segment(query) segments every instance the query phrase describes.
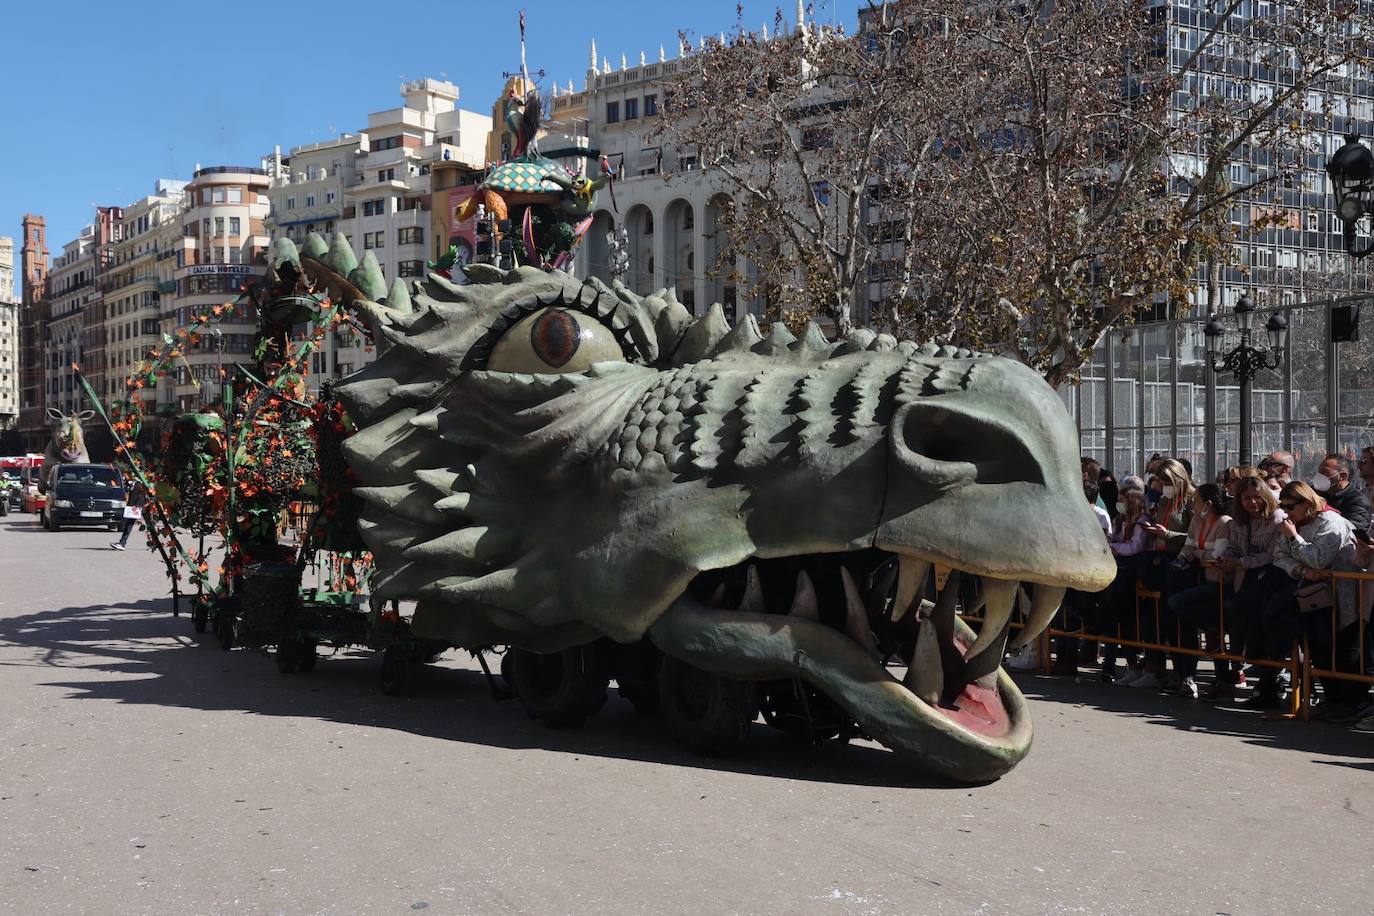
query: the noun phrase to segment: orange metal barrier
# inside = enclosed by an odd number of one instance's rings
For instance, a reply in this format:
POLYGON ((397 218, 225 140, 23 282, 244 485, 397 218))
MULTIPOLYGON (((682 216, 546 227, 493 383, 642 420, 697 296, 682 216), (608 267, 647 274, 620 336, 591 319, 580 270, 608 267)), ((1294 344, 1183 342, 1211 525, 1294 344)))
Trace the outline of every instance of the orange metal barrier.
MULTIPOLYGON (((1051 638, 1058 637, 1110 643, 1131 649, 1154 650, 1174 655, 1187 655, 1244 665, 1276 668, 1290 671, 1291 689, 1289 709, 1281 718, 1309 719, 1316 678, 1346 680, 1374 685, 1374 671, 1370 670, 1366 639, 1369 622, 1365 614, 1367 595, 1373 600, 1374 572, 1328 571, 1334 593, 1339 580, 1357 581, 1358 590, 1356 639, 1359 651, 1357 671, 1337 671, 1335 658, 1338 614, 1332 612, 1331 629, 1331 656, 1324 667, 1312 655, 1306 636, 1294 643, 1287 661, 1248 658, 1230 651, 1225 623, 1224 580, 1218 581, 1218 639, 1216 645, 1200 640, 1201 649, 1181 648, 1181 621, 1176 628, 1175 645, 1123 637, 1118 624, 1117 633, 1096 633, 1085 627, 1074 631, 1051 625, 1038 638, 1042 670, 1049 674, 1051 663, 1051 638)), ((1135 599, 1136 633, 1140 633, 1142 601, 1154 601, 1155 633, 1162 630, 1162 594, 1137 584, 1135 599)), ((1021 629, 1026 621, 1019 607, 1010 624, 1013 629, 1021 629)), ((982 617, 971 615, 963 619, 977 622, 982 617)))

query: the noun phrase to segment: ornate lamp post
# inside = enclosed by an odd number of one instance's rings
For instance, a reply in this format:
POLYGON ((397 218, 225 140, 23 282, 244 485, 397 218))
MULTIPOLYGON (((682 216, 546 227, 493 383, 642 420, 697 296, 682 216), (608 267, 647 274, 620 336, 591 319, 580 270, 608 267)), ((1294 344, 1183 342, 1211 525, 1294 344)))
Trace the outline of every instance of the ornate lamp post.
POLYGON ((1366 215, 1374 216, 1374 153, 1360 141, 1360 136, 1354 133, 1346 135, 1346 143, 1330 157, 1326 166, 1333 186, 1337 213, 1342 222, 1345 251, 1355 258, 1362 258, 1374 252, 1374 238, 1362 247, 1357 244, 1356 232, 1359 221, 1366 215))
POLYGON ((1233 309, 1240 334, 1240 343, 1232 350, 1222 353, 1222 345, 1226 329, 1217 315, 1211 317, 1204 330, 1209 364, 1215 373, 1229 372, 1235 375, 1240 385, 1240 427, 1239 464, 1250 465, 1251 429, 1250 406, 1252 381, 1261 369, 1276 369, 1280 364, 1288 333, 1287 320, 1280 312, 1272 313, 1265 327, 1270 347, 1266 350, 1250 345, 1257 309, 1248 296, 1242 296, 1233 309))

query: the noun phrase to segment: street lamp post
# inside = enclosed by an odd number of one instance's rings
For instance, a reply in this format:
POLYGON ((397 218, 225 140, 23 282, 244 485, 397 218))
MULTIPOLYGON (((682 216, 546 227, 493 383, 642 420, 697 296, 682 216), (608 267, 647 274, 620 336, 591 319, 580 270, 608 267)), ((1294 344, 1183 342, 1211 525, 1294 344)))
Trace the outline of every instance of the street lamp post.
POLYGON ((1250 345, 1257 309, 1248 296, 1242 296, 1233 309, 1240 334, 1240 343, 1230 351, 1221 353, 1225 329, 1218 315, 1212 315, 1204 330, 1208 360, 1213 371, 1218 373, 1227 372, 1234 374, 1240 385, 1240 436, 1238 464, 1250 465, 1251 431, 1250 405, 1252 380, 1263 369, 1276 369, 1280 364, 1288 333, 1287 320, 1279 311, 1272 313, 1265 327, 1269 345, 1267 350, 1250 345))
POLYGON ((1346 143, 1329 158, 1327 165, 1327 171, 1332 183, 1338 216, 1343 223, 1343 238, 1345 250, 1353 257, 1362 258, 1374 252, 1374 237, 1363 246, 1357 244, 1357 229, 1359 221, 1366 215, 1374 216, 1374 153, 1361 142, 1358 133, 1346 134, 1346 143))

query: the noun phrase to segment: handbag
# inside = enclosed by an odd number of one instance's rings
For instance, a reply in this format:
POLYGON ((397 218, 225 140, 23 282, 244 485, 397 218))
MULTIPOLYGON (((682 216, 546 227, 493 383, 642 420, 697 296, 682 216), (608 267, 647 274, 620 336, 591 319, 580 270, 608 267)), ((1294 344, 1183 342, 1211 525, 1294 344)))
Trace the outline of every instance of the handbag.
POLYGON ((1308 612, 1333 606, 1334 602, 1330 582, 1326 580, 1305 582, 1294 590, 1294 595, 1300 612, 1308 612))

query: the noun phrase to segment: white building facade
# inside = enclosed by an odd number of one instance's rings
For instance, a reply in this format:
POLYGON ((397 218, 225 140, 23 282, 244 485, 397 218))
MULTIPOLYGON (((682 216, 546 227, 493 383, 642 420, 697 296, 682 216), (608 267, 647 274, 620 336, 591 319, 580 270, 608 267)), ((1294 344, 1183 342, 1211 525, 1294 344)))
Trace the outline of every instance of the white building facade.
POLYGON ((19 403, 19 331, 20 307, 15 294, 14 241, 12 237, 0 237, 0 430, 10 429, 17 422, 19 403))

